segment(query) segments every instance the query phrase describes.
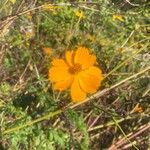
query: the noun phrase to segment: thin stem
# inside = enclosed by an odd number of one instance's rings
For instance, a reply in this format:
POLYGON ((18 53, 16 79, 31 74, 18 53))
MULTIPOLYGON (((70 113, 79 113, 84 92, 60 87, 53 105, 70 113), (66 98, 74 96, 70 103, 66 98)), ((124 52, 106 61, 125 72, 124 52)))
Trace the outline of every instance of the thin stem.
POLYGON ((18 126, 13 128, 7 129, 4 131, 3 130, 3 134, 6 134, 11 133, 20 129, 22 129, 28 126, 30 126, 34 124, 38 123, 44 120, 46 120, 59 114, 65 111, 69 108, 70 109, 72 109, 89 101, 93 99, 94 98, 98 98, 103 95, 110 91, 111 90, 128 81, 148 71, 149 69, 150 71, 150 66, 141 71, 125 79, 109 88, 105 89, 102 91, 97 92, 97 93, 81 102, 77 103, 73 105, 71 105, 71 103, 67 105, 67 106, 62 109, 60 109, 54 112, 50 112, 49 114, 37 119, 30 121, 25 124, 21 125, 18 126))
POLYGON ((130 60, 139 53, 144 50, 145 50, 145 48, 150 44, 147 44, 147 45, 143 47, 136 52, 131 56, 125 60, 113 69, 103 78, 106 78, 120 68, 128 62, 130 61, 128 60, 130 60))
POLYGON ((136 150, 140 150, 136 147, 135 143, 134 145, 132 141, 130 141, 130 138, 129 140, 127 136, 119 124, 113 116, 112 118, 113 120, 116 125, 122 133, 127 141, 131 144, 132 144, 132 145, 136 150))

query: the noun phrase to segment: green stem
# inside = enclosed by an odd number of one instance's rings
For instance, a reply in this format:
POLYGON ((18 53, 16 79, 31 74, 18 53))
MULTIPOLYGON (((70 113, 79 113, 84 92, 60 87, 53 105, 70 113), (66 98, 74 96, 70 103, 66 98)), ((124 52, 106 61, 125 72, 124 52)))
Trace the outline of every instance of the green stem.
POLYGON ((122 133, 126 140, 131 144, 132 144, 132 145, 136 150, 140 150, 135 146, 137 145, 133 144, 133 142, 129 140, 127 136, 119 124, 117 120, 116 121, 114 117, 112 117, 113 120, 116 125, 122 133))

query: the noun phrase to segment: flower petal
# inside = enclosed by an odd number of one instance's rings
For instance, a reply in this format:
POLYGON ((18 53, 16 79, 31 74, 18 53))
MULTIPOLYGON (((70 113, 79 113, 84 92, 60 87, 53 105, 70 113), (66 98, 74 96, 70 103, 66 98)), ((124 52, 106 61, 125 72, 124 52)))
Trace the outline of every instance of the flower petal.
POLYGON ((55 67, 66 68, 68 68, 68 66, 63 59, 59 59, 57 58, 52 61, 52 65, 55 67))
POLYGON ((72 76, 70 75, 67 68, 63 68, 62 66, 62 68, 58 67, 53 67, 49 69, 48 75, 48 79, 52 82, 64 81, 64 80, 68 79, 68 77, 72 76))
POLYGON ((71 86, 73 79, 73 78, 71 75, 69 78, 63 81, 57 82, 55 83, 53 87, 55 91, 56 90, 62 91, 65 90, 71 86))
POLYGON ((90 54, 88 49, 84 47, 79 47, 76 52, 75 55, 74 62, 75 64, 78 63, 82 65, 82 69, 85 69, 89 67, 94 65, 96 62, 96 56, 91 54, 90 54))
POLYGON ((90 67, 89 68, 87 71, 88 74, 91 75, 98 77, 100 81, 102 81, 104 77, 103 76, 101 69, 97 68, 99 67, 92 66, 90 67))
POLYGON ((66 51, 65 56, 66 61, 70 67, 71 66, 73 65, 74 52, 72 51, 66 51))
POLYGON ((53 60, 52 63, 53 67, 50 68, 48 74, 48 79, 52 82, 64 81, 65 80, 69 77, 71 76, 68 71, 69 67, 68 69, 68 66, 63 59, 57 59, 57 58, 53 60))
POLYGON ((95 67, 90 67, 88 70, 84 71, 82 71, 79 75, 79 80, 80 86, 82 89, 83 90, 87 93, 92 93, 96 92, 101 83, 102 79, 102 77, 101 70, 99 68, 95 67))
POLYGON ((86 98, 86 94, 80 87, 78 79, 78 77, 77 75, 74 79, 74 80, 71 87, 71 97, 73 102, 78 102, 82 101, 86 98))
POLYGON ((91 76, 87 74, 82 74, 79 79, 79 82, 82 89, 83 90, 87 93, 92 93, 96 92, 97 88, 98 88, 99 84, 100 83, 98 78, 93 76, 91 76))

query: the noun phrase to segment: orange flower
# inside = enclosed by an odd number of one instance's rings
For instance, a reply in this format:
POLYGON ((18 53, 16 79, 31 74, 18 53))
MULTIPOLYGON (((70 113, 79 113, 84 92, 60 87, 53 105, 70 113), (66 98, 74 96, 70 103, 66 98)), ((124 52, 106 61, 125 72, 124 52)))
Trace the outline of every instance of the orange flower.
POLYGON ((143 112, 143 108, 141 106, 137 105, 134 110, 134 112, 142 113, 143 112))
POLYGON ((88 49, 84 47, 78 47, 76 51, 66 51, 65 55, 65 59, 57 59, 57 58, 52 61, 52 65, 53 65, 49 70, 48 79, 53 83, 53 87, 55 91, 56 90, 62 91, 67 89, 70 88, 72 101, 74 102, 78 102, 84 100, 89 92, 91 94, 95 92, 96 92, 101 83, 101 82, 103 79, 102 71, 97 67, 93 65, 97 64, 96 63, 96 59, 95 55, 89 53, 89 49, 88 49))
POLYGON ((51 55, 52 53, 52 49, 48 47, 44 47, 43 50, 44 54, 47 56, 51 55))

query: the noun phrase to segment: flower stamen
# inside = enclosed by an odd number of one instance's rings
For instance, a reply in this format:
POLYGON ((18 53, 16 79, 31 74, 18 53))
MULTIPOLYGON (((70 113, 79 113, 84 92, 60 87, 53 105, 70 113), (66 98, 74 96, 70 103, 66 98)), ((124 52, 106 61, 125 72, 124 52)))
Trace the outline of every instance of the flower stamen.
POLYGON ((70 67, 69 70, 68 70, 70 74, 76 74, 82 70, 82 68, 80 64, 75 64, 75 65, 70 67))

